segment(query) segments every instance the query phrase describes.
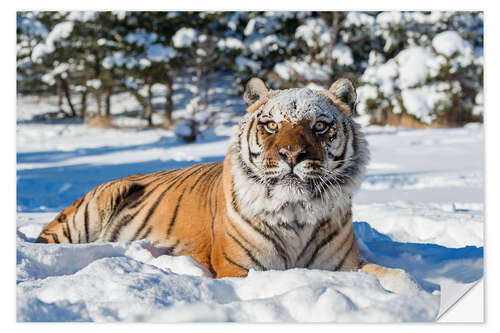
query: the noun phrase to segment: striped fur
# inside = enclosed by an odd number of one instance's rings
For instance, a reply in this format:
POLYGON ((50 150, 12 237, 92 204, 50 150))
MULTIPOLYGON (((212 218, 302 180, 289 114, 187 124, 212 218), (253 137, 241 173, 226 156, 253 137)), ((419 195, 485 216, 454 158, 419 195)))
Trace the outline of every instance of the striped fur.
POLYGON ((350 118, 355 98, 354 86, 343 79, 336 81, 328 91, 313 91, 305 88, 276 91, 269 91, 260 79, 252 79, 247 86, 244 98, 248 103, 247 114, 233 135, 231 147, 223 162, 199 164, 184 169, 170 170, 144 175, 135 175, 101 184, 61 212, 41 233, 36 242, 45 243, 79 243, 129 241, 144 239, 174 255, 188 255, 205 265, 217 278, 229 276, 246 276, 250 269, 263 270, 302 267, 332 270, 357 270, 360 266, 359 253, 352 225, 351 197, 359 186, 368 158, 367 144, 357 124, 350 118))

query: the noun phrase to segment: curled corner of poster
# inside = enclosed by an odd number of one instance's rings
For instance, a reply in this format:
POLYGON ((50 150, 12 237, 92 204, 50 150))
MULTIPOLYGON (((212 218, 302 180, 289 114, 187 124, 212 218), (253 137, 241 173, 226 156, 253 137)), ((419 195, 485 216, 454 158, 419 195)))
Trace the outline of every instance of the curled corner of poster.
POLYGON ((474 322, 479 323, 484 322, 484 285, 483 278, 474 282, 465 284, 457 283, 445 283, 441 284, 440 303, 440 308, 439 313, 436 319, 439 322, 474 322))

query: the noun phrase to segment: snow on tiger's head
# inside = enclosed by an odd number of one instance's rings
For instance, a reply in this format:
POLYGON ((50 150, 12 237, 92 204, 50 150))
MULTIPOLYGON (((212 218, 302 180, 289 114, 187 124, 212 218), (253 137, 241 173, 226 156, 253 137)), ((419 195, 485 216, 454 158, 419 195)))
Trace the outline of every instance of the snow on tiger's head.
POLYGON ((358 126, 351 118, 356 98, 356 91, 351 81, 347 79, 339 79, 327 90, 300 88, 280 90, 269 90, 261 79, 253 78, 246 85, 244 96, 247 106, 247 114, 242 121, 235 145, 240 165, 249 179, 275 190, 273 196, 285 196, 284 201, 307 200, 328 193, 341 191, 343 187, 350 187, 352 192, 358 186, 368 159, 367 145, 358 126))

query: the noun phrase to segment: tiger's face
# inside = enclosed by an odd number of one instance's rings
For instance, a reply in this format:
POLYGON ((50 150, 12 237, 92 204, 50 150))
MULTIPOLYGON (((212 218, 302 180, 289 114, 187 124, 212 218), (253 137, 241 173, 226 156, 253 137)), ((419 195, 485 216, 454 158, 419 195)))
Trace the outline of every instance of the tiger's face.
POLYGON ((244 97, 248 106, 248 113, 243 123, 243 130, 239 138, 241 164, 250 178, 274 191, 275 195, 288 197, 288 201, 307 200, 331 192, 354 179, 364 166, 365 151, 360 143, 364 142, 357 126, 350 117, 356 98, 355 88, 349 79, 339 79, 328 90, 313 90, 305 88, 269 91, 261 80, 254 78, 247 85, 244 97))

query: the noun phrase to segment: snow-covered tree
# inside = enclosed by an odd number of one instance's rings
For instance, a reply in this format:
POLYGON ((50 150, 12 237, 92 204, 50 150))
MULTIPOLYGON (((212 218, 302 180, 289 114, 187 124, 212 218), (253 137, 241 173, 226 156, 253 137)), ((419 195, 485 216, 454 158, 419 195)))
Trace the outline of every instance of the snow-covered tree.
POLYGON ((416 124, 458 124, 482 119, 483 97, 483 20, 482 13, 472 12, 178 12, 88 12, 18 12, 17 17, 17 34, 18 92, 53 92, 59 95, 60 106, 69 115, 86 117, 88 96, 93 96, 97 106, 96 113, 106 117, 111 115, 111 95, 125 91, 136 97, 145 119, 153 126, 154 98, 164 98, 165 127, 172 126, 174 79, 193 81, 191 110, 206 111, 216 71, 233 71, 235 76, 235 93, 241 93, 245 82, 252 76, 262 77, 273 89, 312 85, 328 86, 337 77, 350 77, 359 88, 358 111, 365 121, 379 123, 396 122, 404 118, 416 124))
POLYGON ((358 90, 358 112, 366 117, 368 121, 384 124, 388 122, 408 125, 429 124, 442 125, 461 125, 468 121, 481 120, 480 107, 481 97, 475 98, 482 90, 483 62, 482 51, 482 17, 481 13, 403 12, 382 12, 377 15, 374 22, 366 22, 372 29, 365 29, 381 37, 381 48, 372 50, 369 56, 368 65, 359 79, 363 85, 358 90))

